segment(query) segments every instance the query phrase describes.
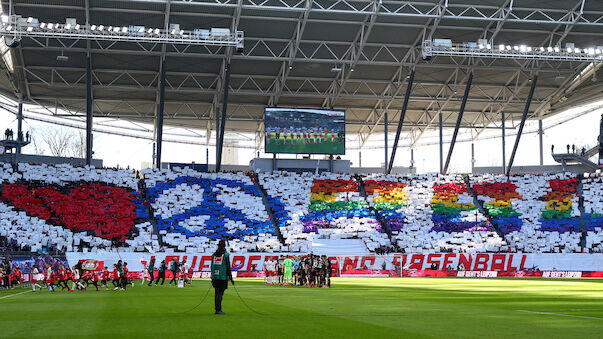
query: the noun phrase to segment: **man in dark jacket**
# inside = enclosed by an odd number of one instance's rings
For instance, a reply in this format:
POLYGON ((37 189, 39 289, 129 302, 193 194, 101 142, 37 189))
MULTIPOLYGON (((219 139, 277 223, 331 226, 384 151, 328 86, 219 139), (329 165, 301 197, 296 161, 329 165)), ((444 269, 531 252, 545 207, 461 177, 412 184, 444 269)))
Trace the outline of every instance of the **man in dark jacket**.
POLYGON ((148 266, 147 270, 150 276, 148 286, 151 286, 153 282, 154 277, 155 265, 155 258, 152 258, 148 266))
POLYGON ((165 274, 166 268, 165 260, 162 260, 159 267, 158 272, 158 276, 155 282, 155 285, 156 287, 160 279, 162 279, 161 285, 164 285, 165 278, 165 274))
POLYGON ((170 268, 173 274, 173 278, 170 280, 169 285, 171 285, 173 281, 176 286, 177 284, 177 278, 179 270, 179 262, 178 262, 175 257, 171 263, 170 268))
POLYGON ((229 279, 233 285, 234 285, 229 258, 229 255, 226 251, 226 245, 224 240, 220 240, 217 249, 212 256, 211 267, 211 273, 212 285, 215 290, 215 314, 219 314, 221 315, 225 314, 222 310, 221 305, 224 292, 227 288, 229 279))

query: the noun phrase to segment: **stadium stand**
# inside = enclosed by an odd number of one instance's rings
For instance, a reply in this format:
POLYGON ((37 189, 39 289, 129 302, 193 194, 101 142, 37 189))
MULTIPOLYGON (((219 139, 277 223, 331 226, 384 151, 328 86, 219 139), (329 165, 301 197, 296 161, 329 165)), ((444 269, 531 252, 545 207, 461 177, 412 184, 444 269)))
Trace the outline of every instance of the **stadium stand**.
POLYGON ((580 252, 580 234, 577 229, 579 212, 573 208, 576 197, 575 192, 576 181, 570 178, 569 174, 534 174, 530 175, 519 175, 510 177, 510 183, 504 176, 484 175, 474 178, 476 184, 483 186, 481 198, 487 205, 493 216, 492 221, 500 230, 511 247, 511 251, 525 252, 558 253, 580 252), (558 183, 570 183, 572 185, 560 187, 558 183))
POLYGON ((1 191, 0 196, 0 237, 14 240, 20 249, 34 252, 55 251, 150 251, 164 246, 165 251, 205 253, 213 249, 218 239, 227 239, 232 252, 311 252, 313 243, 357 239, 371 252, 393 250, 414 253, 426 251, 560 253, 603 252, 603 217, 601 213, 603 177, 600 173, 586 174, 580 179, 570 173, 517 175, 509 177, 489 174, 472 176, 467 183, 458 175, 369 174, 364 177, 330 173, 313 174, 276 171, 251 176, 246 173, 201 173, 188 168, 168 170, 142 170, 143 180, 138 180, 132 171, 83 167, 20 164, 17 168, 5 163, 0 168, 1 191), (584 197, 583 212, 579 198, 584 197))
POLYGON ((365 198, 361 196, 359 184, 348 175, 344 174, 325 173, 318 175, 307 173, 300 174, 289 172, 274 172, 259 174, 260 181, 270 196, 281 198, 286 210, 291 214, 291 219, 281 225, 281 232, 285 238, 285 242, 293 249, 302 248, 306 249, 310 247, 312 240, 319 238, 338 239, 361 239, 370 251, 390 244, 389 240, 377 219, 373 210, 369 209, 365 198))
POLYGON ((158 242, 151 237, 152 225, 147 221, 148 217, 141 194, 133 190, 138 185, 131 171, 87 168, 75 168, 68 165, 49 166, 43 165, 19 164, 19 171, 13 172, 5 165, 3 169, 0 211, 2 218, 0 222, 0 235, 16 240, 20 247, 35 252, 52 250, 69 251, 81 250, 85 251, 110 250, 115 247, 121 247, 130 251, 149 251, 158 242))
POLYGON ((593 253, 599 253, 603 252, 603 212, 602 208, 603 204, 603 175, 600 173, 593 173, 591 174, 585 174, 582 187, 583 191, 585 215, 585 220, 584 224, 585 230, 585 241, 584 246, 586 251, 593 253))
POLYGON ((507 249, 506 242, 494 232, 483 214, 478 211, 461 177, 452 175, 446 176, 428 174, 416 176, 399 176, 391 175, 385 178, 389 180, 407 183, 406 192, 408 203, 406 210, 402 210, 406 216, 406 224, 394 238, 400 248, 409 253, 435 249, 444 252, 454 251, 467 252, 494 252, 507 249))
POLYGON ((249 177, 243 173, 199 173, 186 168, 182 169, 154 171, 150 170, 142 171, 148 191, 147 195, 154 211, 158 229, 162 237, 164 245, 179 251, 212 251, 218 239, 228 239, 231 252, 252 251, 282 251, 281 245, 269 218, 260 193, 249 177))

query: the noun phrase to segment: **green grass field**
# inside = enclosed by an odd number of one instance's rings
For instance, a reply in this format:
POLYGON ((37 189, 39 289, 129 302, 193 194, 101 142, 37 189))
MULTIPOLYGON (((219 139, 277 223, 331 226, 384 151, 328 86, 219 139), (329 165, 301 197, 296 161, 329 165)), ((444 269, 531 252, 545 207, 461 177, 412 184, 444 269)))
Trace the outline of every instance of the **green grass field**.
POLYGON ((165 337, 182 338, 391 338, 414 337, 445 338, 467 337, 496 338, 603 338, 603 280, 591 279, 569 280, 541 279, 401 278, 337 278, 330 289, 314 289, 299 287, 264 286, 261 280, 239 279, 236 286, 246 302, 264 316, 253 313, 241 302, 232 286, 226 291, 223 306, 226 316, 213 316, 213 290, 200 307, 188 313, 177 313, 195 306, 205 296, 209 281, 194 281, 192 287, 179 289, 172 286, 154 287, 135 287, 127 291, 47 292, 29 292, 4 298, 24 290, 1 291, 0 296, 0 338, 66 337, 145 338, 165 337))

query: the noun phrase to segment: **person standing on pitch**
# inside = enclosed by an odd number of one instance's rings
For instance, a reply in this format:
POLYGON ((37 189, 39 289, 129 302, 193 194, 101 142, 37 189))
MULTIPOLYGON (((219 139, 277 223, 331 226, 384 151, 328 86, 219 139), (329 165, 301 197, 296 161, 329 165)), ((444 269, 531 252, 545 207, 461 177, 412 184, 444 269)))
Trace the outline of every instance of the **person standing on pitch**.
POLYGON ((292 277, 292 270, 293 262, 290 257, 286 257, 283 261, 284 273, 283 285, 292 285, 293 280, 292 277))
POLYGON ((163 287, 163 285, 165 281, 165 277, 166 265, 165 260, 162 260, 159 267, 158 271, 158 275, 154 285, 157 286, 158 283, 161 278, 162 280, 161 284, 163 287))
POLYGON ((175 257, 171 263, 170 270, 171 270, 173 274, 173 278, 169 281, 169 285, 173 284, 171 283, 173 282, 177 287, 177 280, 179 269, 179 264, 175 257))
POLYGON ((232 277, 229 255, 226 251, 226 244, 224 240, 220 240, 217 249, 212 256, 211 267, 211 273, 212 285, 215 290, 215 314, 219 314, 221 315, 225 314, 222 310, 221 305, 224 292, 227 288, 229 279, 234 287, 234 281, 232 277))
MULTIPOLYGON (((153 281, 154 279, 155 263, 155 259, 153 256, 150 261, 146 268, 149 276, 149 281, 148 286, 152 286, 153 281)), ((144 276, 143 278, 143 283, 142 281, 141 286, 144 282, 144 276)))

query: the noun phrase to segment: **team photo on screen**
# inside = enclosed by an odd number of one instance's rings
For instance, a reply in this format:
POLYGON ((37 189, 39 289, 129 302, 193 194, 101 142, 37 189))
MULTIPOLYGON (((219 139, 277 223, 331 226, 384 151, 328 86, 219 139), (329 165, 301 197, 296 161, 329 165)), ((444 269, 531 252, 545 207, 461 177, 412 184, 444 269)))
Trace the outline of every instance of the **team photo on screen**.
POLYGON ((345 110, 337 110, 307 109, 299 108, 265 108, 265 153, 289 153, 312 154, 331 154, 336 155, 345 154, 345 110))

